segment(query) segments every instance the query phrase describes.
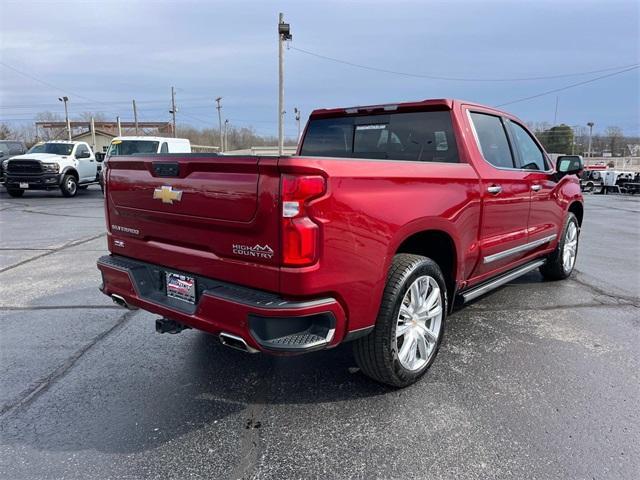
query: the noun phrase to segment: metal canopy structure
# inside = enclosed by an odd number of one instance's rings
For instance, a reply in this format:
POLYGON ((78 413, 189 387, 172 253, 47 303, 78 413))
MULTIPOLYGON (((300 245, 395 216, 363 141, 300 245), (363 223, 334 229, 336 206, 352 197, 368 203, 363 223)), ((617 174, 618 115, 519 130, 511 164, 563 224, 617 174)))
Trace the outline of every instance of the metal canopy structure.
MULTIPOLYGON (((173 136, 173 130, 171 122, 136 122, 121 122, 117 120, 115 121, 93 121, 94 129, 103 131, 114 136, 125 135, 136 135, 136 126, 138 130, 138 135, 173 136)), ((48 131, 48 137, 53 138, 61 137, 65 134, 67 127, 66 121, 40 121, 35 123, 36 131, 48 131)), ((92 131, 92 121, 70 121, 69 124, 73 136, 92 131)))

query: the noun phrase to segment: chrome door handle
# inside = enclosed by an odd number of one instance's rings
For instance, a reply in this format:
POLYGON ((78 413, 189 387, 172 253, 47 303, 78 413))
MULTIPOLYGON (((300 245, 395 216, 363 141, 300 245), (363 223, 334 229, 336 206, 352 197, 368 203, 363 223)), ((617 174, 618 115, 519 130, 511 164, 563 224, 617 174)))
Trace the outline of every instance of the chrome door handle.
POLYGON ((532 184, 531 189, 532 191, 537 192, 541 190, 542 188, 542 186, 537 184, 533 185, 532 184))
POLYGON ((487 191, 491 194, 496 195, 502 192, 502 187, 499 185, 492 185, 487 188, 487 191))

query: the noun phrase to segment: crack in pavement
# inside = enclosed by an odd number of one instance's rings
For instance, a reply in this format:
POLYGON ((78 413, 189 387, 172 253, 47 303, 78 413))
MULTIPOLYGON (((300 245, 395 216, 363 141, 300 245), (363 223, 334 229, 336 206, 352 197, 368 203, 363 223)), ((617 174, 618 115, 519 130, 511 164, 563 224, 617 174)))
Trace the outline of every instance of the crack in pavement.
POLYGON ((74 309, 123 309, 123 307, 113 304, 115 305, 56 305, 48 306, 50 305, 36 306, 4 306, 0 305, 0 311, 34 311, 45 310, 74 309))
POLYGON ((49 248, 0 248, 0 251, 50 251, 53 249, 49 248))
POLYGON ((82 239, 70 241, 57 248, 51 249, 41 254, 32 257, 14 264, 0 269, 0 273, 3 273, 7 271, 18 267, 30 262, 75 246, 90 242, 106 235, 106 232, 82 239))
POLYGON ((43 379, 39 381, 37 385, 23 393, 19 398, 11 403, 5 405, 0 408, 0 417, 6 417, 22 408, 27 406, 44 393, 67 374, 78 362, 81 358, 97 344, 124 326, 125 324, 136 312, 132 311, 127 311, 119 318, 113 326, 97 335, 86 345, 80 349, 70 357, 50 374, 43 379))
POLYGON ((61 214, 57 213, 43 212, 32 210, 22 210, 22 212, 36 214, 53 216, 62 217, 80 218, 95 219, 101 219, 105 217, 103 216, 85 216, 79 215, 61 214))
MULTIPOLYGON (((261 429, 264 425, 261 419, 267 406, 266 398, 270 390, 271 385, 270 376, 267 371, 267 374, 262 374, 254 386, 255 397, 248 403, 243 416, 246 420, 242 426, 244 430, 241 434, 240 444, 241 456, 240 460, 236 466, 230 471, 227 477, 231 480, 242 479, 247 478, 251 472, 256 467, 261 455, 262 449, 261 429)), ((272 370, 272 364, 267 369, 272 370)))
POLYGON ((458 310, 456 312, 464 310, 468 310, 475 313, 486 312, 514 312, 537 311, 571 310, 577 308, 610 308, 629 307, 640 308, 640 306, 632 303, 602 303, 595 301, 597 302, 560 306, 536 306, 519 308, 515 307, 510 308, 506 307, 502 308, 498 307, 488 307, 484 308, 482 307, 472 306, 458 310))
POLYGON ((640 307, 640 299, 637 297, 619 294, 608 293, 605 289, 596 286, 589 283, 585 280, 578 277, 581 275, 587 275, 575 268, 574 269, 575 274, 574 274, 567 280, 573 281, 582 286, 592 291, 593 293, 607 297, 617 301, 621 300, 625 301, 634 306, 640 307))

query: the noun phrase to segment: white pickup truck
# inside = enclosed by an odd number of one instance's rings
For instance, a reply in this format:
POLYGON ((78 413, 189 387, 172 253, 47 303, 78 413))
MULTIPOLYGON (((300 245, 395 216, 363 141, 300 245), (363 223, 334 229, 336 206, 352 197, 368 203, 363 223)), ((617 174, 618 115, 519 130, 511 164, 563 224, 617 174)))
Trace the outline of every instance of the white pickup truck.
POLYGON ((21 197, 26 190, 47 190, 60 189, 64 197, 74 197, 79 189, 83 189, 98 182, 98 170, 95 156, 86 142, 70 141, 49 141, 34 145, 25 155, 15 156, 8 160, 3 161, 3 169, 6 173, 5 186, 10 196, 15 197, 21 197))

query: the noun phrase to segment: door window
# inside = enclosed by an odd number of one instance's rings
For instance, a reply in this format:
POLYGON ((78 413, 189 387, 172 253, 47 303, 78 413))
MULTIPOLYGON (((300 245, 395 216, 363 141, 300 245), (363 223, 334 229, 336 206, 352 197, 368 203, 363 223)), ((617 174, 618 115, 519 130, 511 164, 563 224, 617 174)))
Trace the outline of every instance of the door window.
POLYGON ((78 145, 76 152, 76 157, 89 153, 89 152, 88 148, 84 145, 78 145))
POLYGON ((160 153, 169 153, 168 150, 168 146, 167 142, 163 142, 161 148, 160 153))
POLYGON ((548 169, 543 152, 527 131, 517 123, 510 121, 511 129, 520 157, 521 168, 526 169, 544 171, 548 169))
POLYGON ((500 117, 483 113, 471 112, 470 115, 472 119, 481 152, 487 162, 498 168, 514 168, 515 166, 512 153, 504 126, 500 117))

